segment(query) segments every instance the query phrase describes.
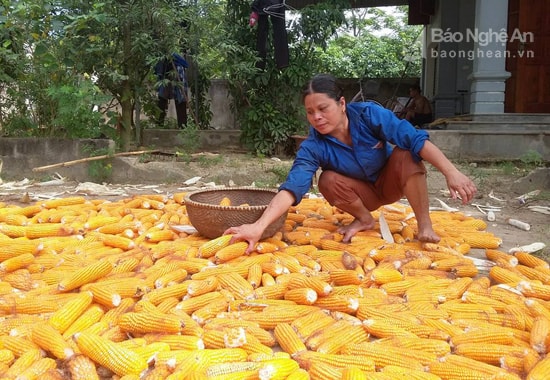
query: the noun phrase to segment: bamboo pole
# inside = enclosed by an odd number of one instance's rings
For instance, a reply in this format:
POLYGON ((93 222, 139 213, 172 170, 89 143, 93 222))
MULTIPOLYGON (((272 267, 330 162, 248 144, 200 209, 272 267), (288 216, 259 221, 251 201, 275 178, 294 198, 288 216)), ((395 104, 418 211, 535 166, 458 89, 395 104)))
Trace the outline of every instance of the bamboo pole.
POLYGON ((38 167, 32 168, 33 172, 39 172, 44 171, 55 168, 64 167, 70 166, 82 163, 116 157, 117 157, 146 154, 150 154, 160 152, 157 150, 144 150, 142 151, 124 152, 113 154, 102 155, 89 157, 86 158, 69 161, 54 164, 38 167))

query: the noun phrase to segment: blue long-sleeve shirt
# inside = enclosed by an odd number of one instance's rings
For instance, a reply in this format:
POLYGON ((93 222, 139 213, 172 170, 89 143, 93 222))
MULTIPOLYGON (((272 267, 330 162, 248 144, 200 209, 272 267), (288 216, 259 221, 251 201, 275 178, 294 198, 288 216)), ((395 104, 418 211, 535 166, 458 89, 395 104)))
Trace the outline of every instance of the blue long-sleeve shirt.
POLYGON ((301 143, 292 167, 285 182, 278 189, 292 192, 295 198, 295 204, 299 203, 303 196, 310 190, 313 177, 318 169, 335 171, 349 177, 365 181, 374 182, 383 168, 393 149, 393 145, 411 151, 414 159, 418 161, 422 159, 419 154, 429 136, 425 130, 418 130, 407 121, 397 118, 392 111, 386 109, 373 102, 363 102, 359 103, 348 103, 346 109, 352 142, 352 146, 343 143, 331 136, 318 133, 314 128, 310 126, 309 137, 301 143))

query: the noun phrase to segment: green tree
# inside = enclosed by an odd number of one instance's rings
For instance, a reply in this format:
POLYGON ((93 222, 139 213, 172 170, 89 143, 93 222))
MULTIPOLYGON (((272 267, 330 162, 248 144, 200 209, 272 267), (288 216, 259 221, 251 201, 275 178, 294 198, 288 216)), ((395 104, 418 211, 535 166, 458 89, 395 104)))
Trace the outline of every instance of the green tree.
POLYGON ((172 52, 180 52, 182 48, 182 25, 183 16, 177 2, 162 0, 111 1, 96 3, 87 3, 77 2, 70 10, 64 36, 60 41, 78 72, 92 73, 97 79, 97 84, 104 92, 113 96, 120 106, 120 115, 117 125, 120 131, 121 147, 125 151, 133 139, 133 114, 136 101, 147 85, 153 65, 163 57, 169 57, 172 52))
POLYGON ((420 76, 421 68, 421 61, 420 57, 421 45, 419 38, 422 27, 407 25, 406 19, 407 13, 406 7, 370 8, 355 10, 348 13, 348 28, 330 41, 326 49, 317 48, 327 71, 337 76, 347 78, 398 78, 405 73, 409 76, 414 77, 420 76))

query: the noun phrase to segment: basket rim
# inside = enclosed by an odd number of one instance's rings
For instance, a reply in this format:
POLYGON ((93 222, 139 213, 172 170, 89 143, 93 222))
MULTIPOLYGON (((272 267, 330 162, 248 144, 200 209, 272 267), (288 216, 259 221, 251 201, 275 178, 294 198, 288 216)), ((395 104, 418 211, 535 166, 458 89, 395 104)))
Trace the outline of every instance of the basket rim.
POLYGON ((227 206, 204 203, 196 201, 191 199, 192 196, 197 194, 218 191, 234 191, 238 190, 257 191, 270 192, 275 194, 278 192, 276 189, 264 188, 260 188, 252 186, 228 187, 221 186, 205 189, 201 189, 197 190, 187 193, 184 197, 184 204, 214 210, 242 210, 240 211, 252 210, 254 211, 266 209, 268 204, 264 205, 240 206, 227 206))

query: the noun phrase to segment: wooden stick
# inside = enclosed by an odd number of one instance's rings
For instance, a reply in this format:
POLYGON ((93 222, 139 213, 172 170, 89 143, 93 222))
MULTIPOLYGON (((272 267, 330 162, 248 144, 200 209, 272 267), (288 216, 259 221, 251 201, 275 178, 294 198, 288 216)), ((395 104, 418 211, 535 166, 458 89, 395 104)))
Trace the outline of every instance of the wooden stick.
POLYGON ((104 155, 88 157, 86 158, 69 161, 38 167, 32 168, 33 172, 38 172, 48 170, 54 168, 70 166, 81 163, 98 160, 106 159, 114 157, 118 157, 136 155, 146 154, 150 154, 160 152, 157 150, 145 150, 143 151, 125 152, 108 155, 104 155))

